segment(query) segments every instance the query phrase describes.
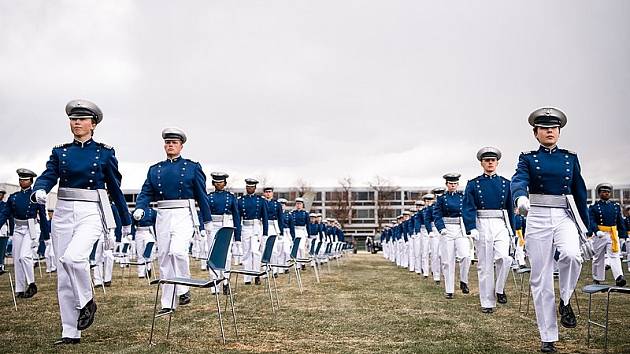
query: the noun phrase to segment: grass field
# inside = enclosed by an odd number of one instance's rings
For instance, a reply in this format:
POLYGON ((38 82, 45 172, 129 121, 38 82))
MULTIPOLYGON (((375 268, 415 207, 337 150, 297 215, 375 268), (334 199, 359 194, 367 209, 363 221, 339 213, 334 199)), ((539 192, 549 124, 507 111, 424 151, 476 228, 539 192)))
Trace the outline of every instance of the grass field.
MULTIPOLYGON (((292 353, 517 353, 537 352, 539 348, 539 338, 533 310, 527 315, 518 313, 518 293, 510 276, 507 291, 509 304, 500 306, 493 315, 480 314, 478 301, 476 267, 471 268, 471 293, 466 296, 457 291, 454 300, 444 300, 442 289, 412 273, 396 267, 378 255, 361 253, 344 257, 340 268, 333 264, 329 274, 324 267, 320 285, 315 283, 312 269, 303 274, 305 293, 300 295, 293 281, 289 288, 286 276, 279 277, 281 309, 273 316, 263 286, 239 286, 237 313, 240 338, 236 342, 229 316, 225 318, 228 344, 221 344, 214 300, 207 291, 193 290, 193 303, 179 308, 173 317, 173 326, 170 341, 165 338, 167 319, 157 319, 157 346, 147 346, 155 293, 143 279, 132 278, 120 279, 120 269, 116 267, 114 283, 105 296, 99 289, 96 293, 96 300, 99 307, 94 325, 83 333, 81 344, 59 348, 51 345, 60 335, 60 324, 56 294, 56 278, 36 275, 39 292, 33 299, 18 299, 18 313, 13 310, 7 274, 0 276, 0 352, 30 353, 59 352, 94 353, 98 352, 129 353, 159 352, 292 353)), ((611 352, 630 352, 630 297, 616 297, 611 306, 612 317, 609 347, 611 352)), ((586 348, 586 319, 587 297, 580 293, 579 298, 582 312, 575 330, 560 328, 559 352, 603 352, 586 348)), ((585 263, 580 287, 589 280, 590 263, 585 263)), ((603 331, 597 329, 595 347, 603 348, 603 331)), ((597 295, 596 307, 602 308, 603 295, 597 295)), ((202 272, 195 270, 195 276, 202 276, 202 272)))

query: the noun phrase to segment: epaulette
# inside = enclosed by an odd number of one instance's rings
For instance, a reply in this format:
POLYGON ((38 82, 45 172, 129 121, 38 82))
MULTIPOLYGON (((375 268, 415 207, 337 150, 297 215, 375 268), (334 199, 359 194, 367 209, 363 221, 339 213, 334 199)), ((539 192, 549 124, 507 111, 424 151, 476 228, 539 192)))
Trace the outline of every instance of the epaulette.
POLYGON ((577 153, 573 151, 565 149, 559 149, 557 150, 563 153, 567 153, 573 155, 577 155, 577 153))
POLYGON ((62 143, 64 144, 60 144, 53 147, 54 148, 63 148, 68 147, 72 145, 72 143, 62 143))
POLYGON ((112 150, 114 149, 113 147, 103 143, 99 142, 96 144, 106 149, 112 150))
POLYGON ((537 150, 531 150, 529 151, 524 151, 520 153, 525 155, 529 154, 532 154, 537 152, 537 150))

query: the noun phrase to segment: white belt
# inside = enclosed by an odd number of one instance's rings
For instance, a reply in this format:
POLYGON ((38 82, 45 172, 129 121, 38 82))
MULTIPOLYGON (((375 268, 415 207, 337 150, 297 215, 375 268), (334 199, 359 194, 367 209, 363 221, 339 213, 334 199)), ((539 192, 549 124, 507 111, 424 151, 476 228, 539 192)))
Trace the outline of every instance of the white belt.
POLYGON ((37 233, 36 228, 37 222, 35 219, 31 218, 26 220, 14 219, 16 227, 17 226, 27 226, 29 232, 29 236, 33 239, 37 238, 37 233))
POLYGON ((502 210, 477 210, 477 217, 480 218, 499 218, 503 219, 504 215, 502 210))
POLYGON ((552 208, 561 208, 565 209, 569 207, 567 200, 567 195, 553 195, 533 194, 529 194, 530 201, 530 205, 533 206, 552 208))
POLYGON ((59 200, 73 201, 94 202, 98 203, 104 228, 107 230, 112 230, 116 228, 116 225, 115 221, 107 193, 105 189, 92 190, 75 188, 59 188, 57 196, 59 200))
POLYGON ((18 226, 27 226, 29 225, 31 220, 35 220, 33 219, 22 220, 20 219, 14 219, 15 225, 18 226))
POLYGON ((252 219, 250 220, 242 220, 242 224, 245 226, 252 226, 258 223, 260 223, 260 220, 258 219, 252 219))
POLYGON ((455 224, 459 225, 461 220, 461 218, 459 217, 443 217, 443 222, 446 224, 455 224))
POLYGON ((151 231, 151 226, 144 226, 142 227, 136 227, 136 231, 151 231))
POLYGON ((189 200, 185 200, 181 199, 183 200, 161 200, 157 202, 157 205, 158 209, 167 209, 184 208, 188 208, 189 206, 189 200))
POLYGON ((306 226, 295 226, 295 229, 298 230, 306 230, 306 226))

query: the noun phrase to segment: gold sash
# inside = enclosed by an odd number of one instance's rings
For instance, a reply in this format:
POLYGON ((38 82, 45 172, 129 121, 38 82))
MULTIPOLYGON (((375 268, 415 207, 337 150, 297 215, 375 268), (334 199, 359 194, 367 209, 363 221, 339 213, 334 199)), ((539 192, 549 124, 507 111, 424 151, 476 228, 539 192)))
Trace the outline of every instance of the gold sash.
POLYGON ((600 231, 606 232, 611 235, 612 251, 613 253, 617 253, 620 251, 619 248, 619 238, 617 226, 606 226, 598 225, 599 232, 600 231))

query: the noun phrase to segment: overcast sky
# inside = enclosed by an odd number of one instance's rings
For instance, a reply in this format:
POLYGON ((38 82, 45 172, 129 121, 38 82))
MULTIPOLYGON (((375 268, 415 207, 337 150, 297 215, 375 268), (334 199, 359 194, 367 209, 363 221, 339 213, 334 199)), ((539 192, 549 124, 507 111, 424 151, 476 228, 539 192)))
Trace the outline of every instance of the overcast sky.
POLYGON ((358 186, 380 175, 401 186, 441 185, 444 172, 459 171, 466 180, 480 174, 475 155, 480 146, 493 145, 504 151, 499 173, 511 178, 520 151, 538 148, 526 119, 533 109, 550 105, 562 109, 568 115, 568 125, 561 133, 560 146, 578 152, 587 184, 594 185, 602 181, 630 184, 630 1, 393 1, 344 0, 282 1, 29 1, 0 0, 0 116, 4 139, 0 153, 0 182, 16 182, 15 168, 27 167, 41 174, 53 145, 72 140, 64 105, 74 97, 95 101, 104 111, 104 121, 97 127, 95 140, 115 146, 125 189, 141 188, 149 165, 164 159, 160 130, 167 126, 179 126, 189 134, 182 156, 201 162, 207 175, 214 170, 229 172, 232 186, 242 186, 244 177, 264 177, 271 185, 292 187, 300 177, 312 186, 336 186, 339 179, 350 175, 358 186))

